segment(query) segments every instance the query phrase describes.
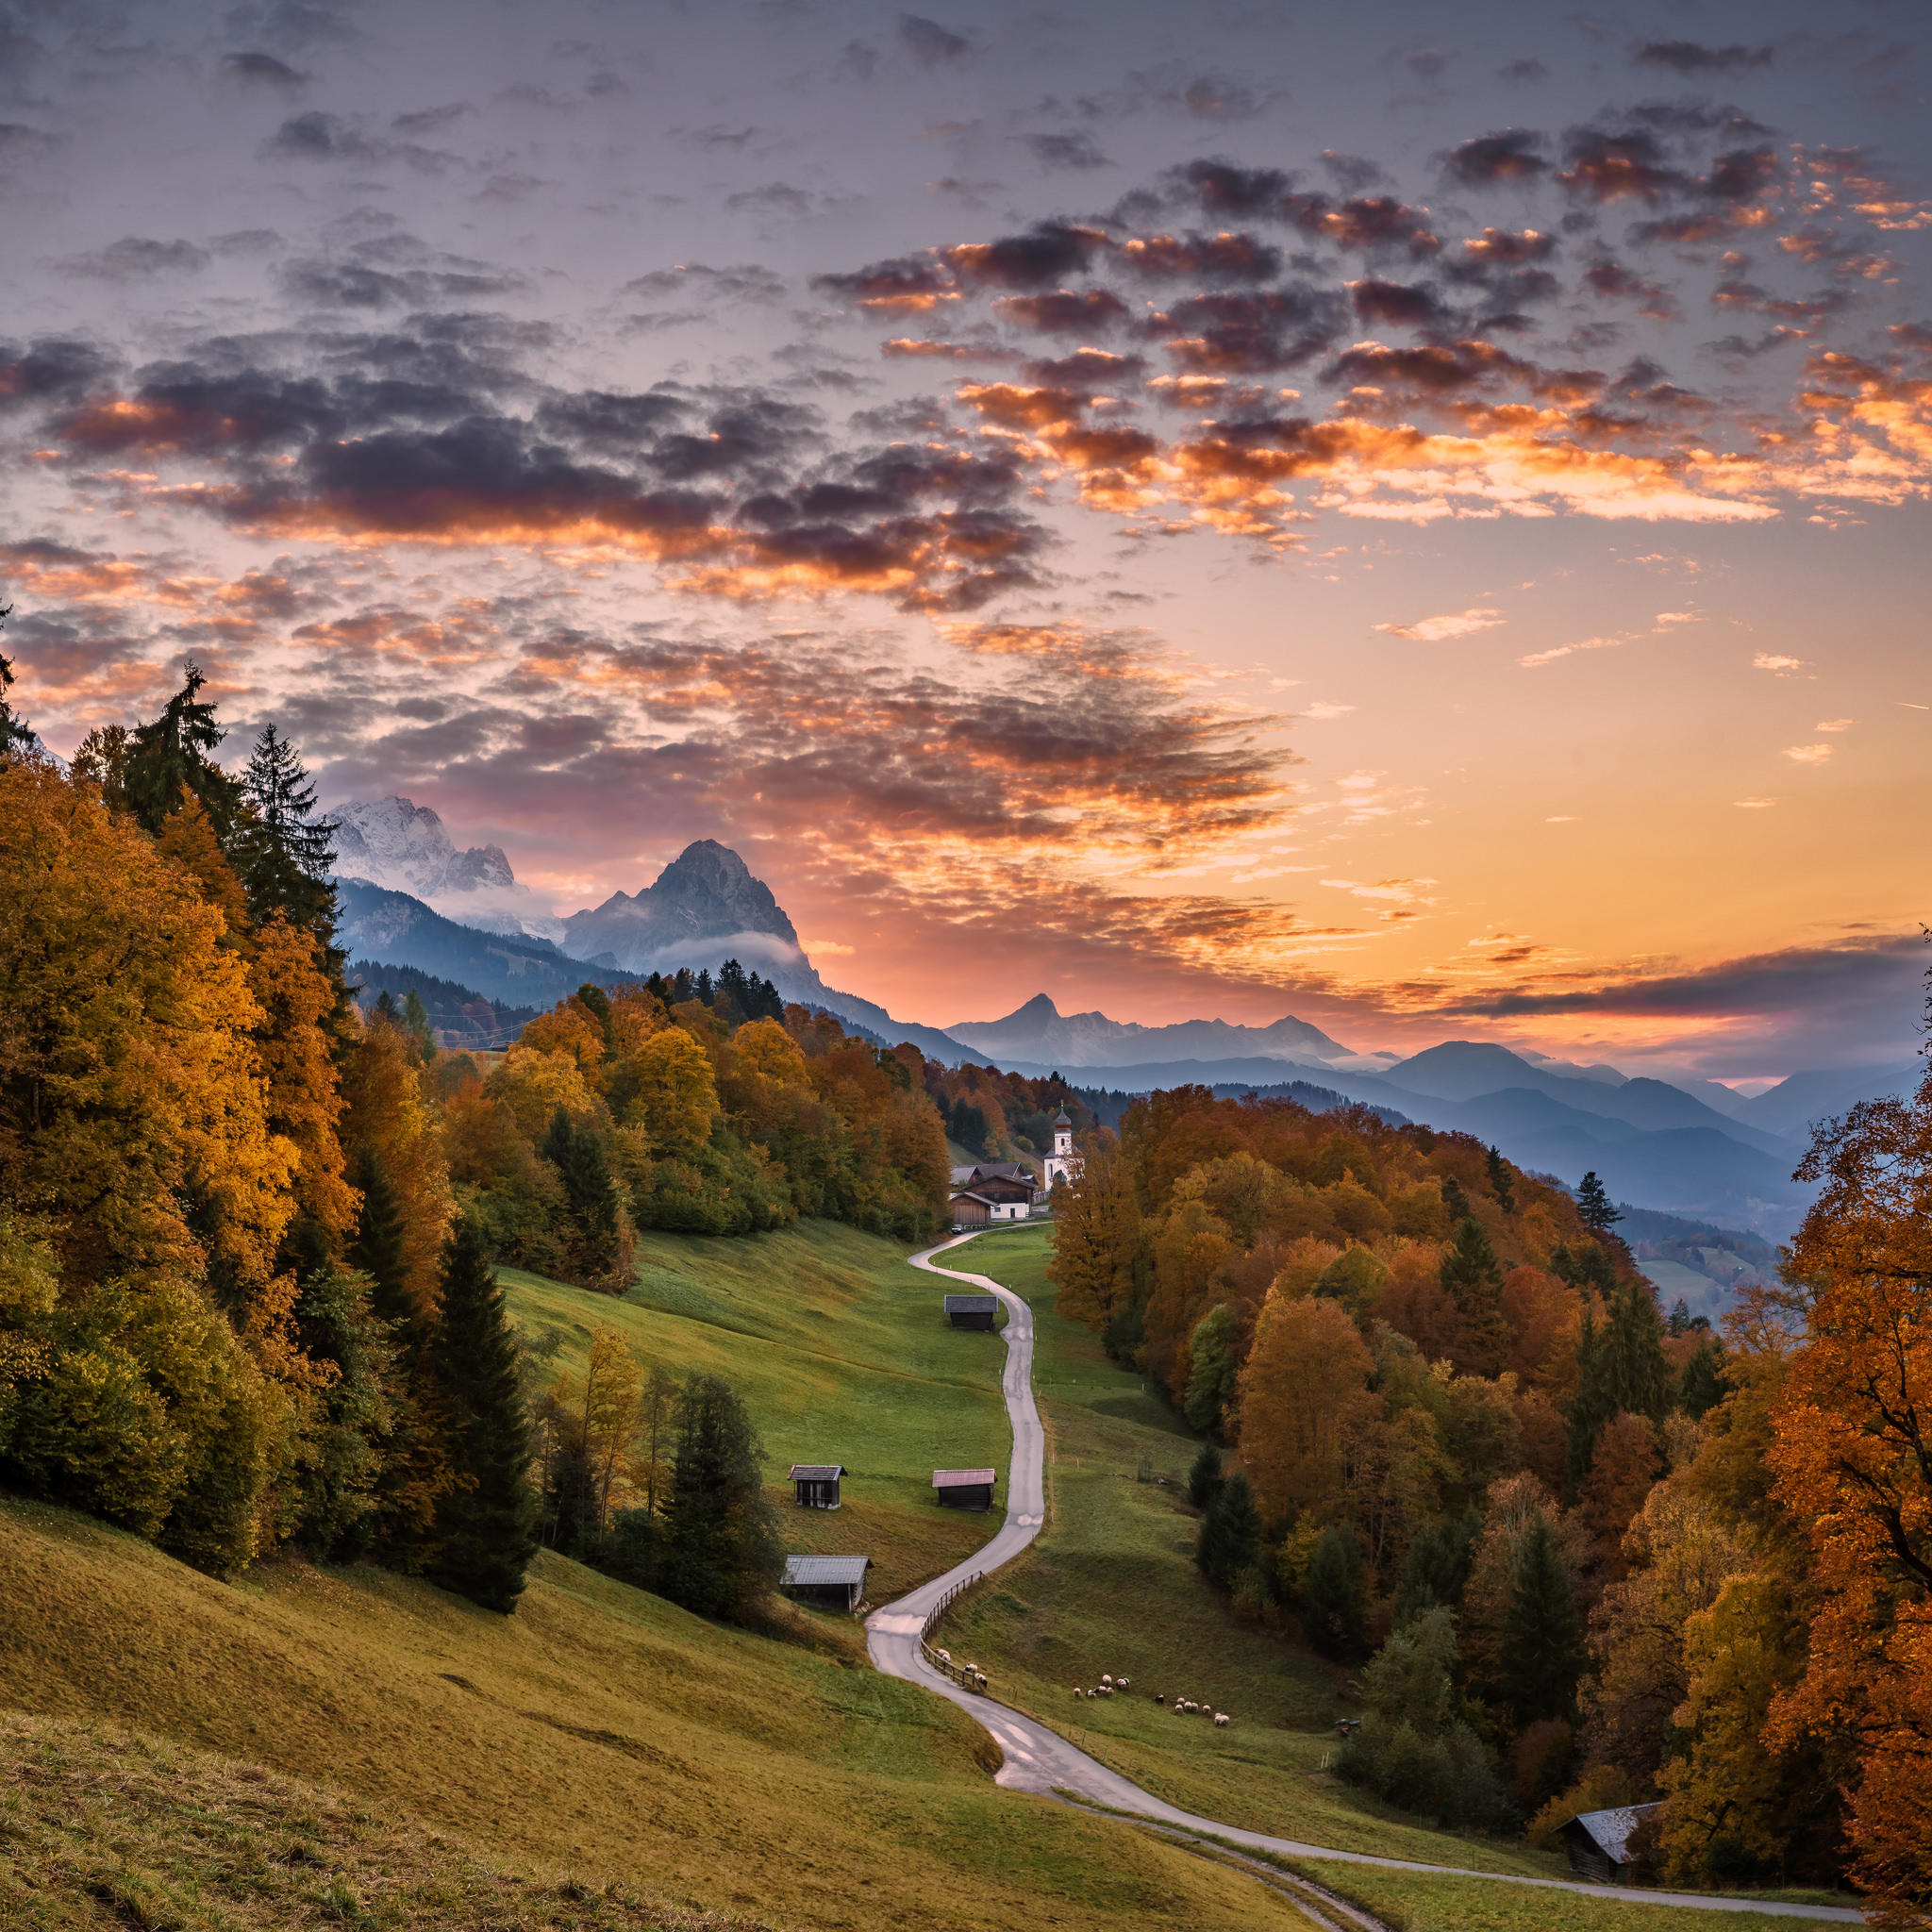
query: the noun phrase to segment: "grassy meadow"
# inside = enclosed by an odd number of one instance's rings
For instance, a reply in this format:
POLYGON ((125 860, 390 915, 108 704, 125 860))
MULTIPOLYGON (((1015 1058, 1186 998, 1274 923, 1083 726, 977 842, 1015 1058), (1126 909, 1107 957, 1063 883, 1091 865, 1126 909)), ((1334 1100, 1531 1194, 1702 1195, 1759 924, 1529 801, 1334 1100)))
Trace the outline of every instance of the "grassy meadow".
POLYGON ((0 1730, 0 1921, 19 1925, 211 1928, 252 1922, 223 1901, 258 1884, 254 1924, 413 1927, 496 1924, 458 1909, 463 1888, 499 1900, 520 1874, 533 1889, 507 1925, 658 1924, 552 1910, 559 1882, 635 1896, 640 1913, 684 1906, 790 1927, 1205 1927, 1239 1932, 1296 1923, 1259 1886, 1116 1824, 995 1789, 991 1741, 949 1705, 841 1657, 714 1625, 551 1555, 540 1557, 516 1616, 498 1618, 421 1583, 365 1567, 335 1571, 280 1558, 226 1584, 190 1570, 129 1535, 46 1505, 0 1501, 0 1709, 58 1721, 58 1734, 14 1721, 0 1730), (294 1883, 333 1874, 358 1897, 326 1908, 294 1883), (247 1785, 275 1801, 238 1815, 235 1790, 247 1785), (423 1850, 438 1835, 457 1843, 446 1855, 423 1850), (434 1908, 431 1879, 455 1889, 434 1908))
POLYGON ((881 1603, 958 1562, 991 1537, 1003 1516, 1010 1435, 998 1388, 1005 1346, 996 1335, 953 1330, 942 1314, 943 1282, 907 1265, 902 1248, 829 1222, 813 1222, 750 1241, 647 1234, 640 1238, 636 1285, 620 1300, 509 1269, 499 1270, 514 1321, 527 1338, 559 1337, 556 1367, 580 1375, 593 1328, 607 1324, 622 1333, 641 1363, 720 1374, 744 1397, 763 1441, 769 1487, 791 1551, 867 1555, 874 1560, 867 1594, 881 1603), (941 1509, 929 1486, 934 1468, 991 1466, 1001 1472, 992 1513, 941 1509), (847 1470, 837 1512, 797 1509, 785 1471, 793 1462, 841 1462, 847 1470))

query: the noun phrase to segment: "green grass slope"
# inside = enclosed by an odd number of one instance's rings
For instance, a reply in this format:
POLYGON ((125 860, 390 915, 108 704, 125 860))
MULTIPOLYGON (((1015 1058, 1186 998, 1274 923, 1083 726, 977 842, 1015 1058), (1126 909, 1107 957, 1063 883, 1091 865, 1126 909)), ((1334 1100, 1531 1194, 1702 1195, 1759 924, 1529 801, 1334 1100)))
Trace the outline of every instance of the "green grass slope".
MULTIPOLYGON (((1259 1887, 1119 1825, 995 1789, 985 1734, 938 1698, 800 1646, 720 1628, 552 1556, 540 1558, 517 1615, 500 1619, 419 1583, 365 1568, 333 1571, 280 1560, 232 1585, 195 1574, 131 1537, 47 1506, 0 1501, 0 1708, 162 1740, 135 1750, 127 1790, 71 1802, 14 1772, 2 1779, 30 1808, 0 1815, 0 1918, 50 1925, 210 1926, 250 1923, 221 1905, 250 1852, 228 1799, 197 1791, 195 1771, 160 1818, 151 1780, 170 1751, 210 1753, 321 1789, 300 1833, 264 1817, 253 1842, 267 1859, 327 1861, 362 1903, 318 1923, 409 1926, 408 1861, 382 1898, 374 1876, 388 1867, 382 1834, 448 1833, 469 1848, 430 1861, 451 1885, 497 1895, 502 1873, 566 1871, 597 1892, 607 1884, 793 1927, 1261 1928, 1293 1923, 1259 1887), (335 1843, 343 1827, 330 1806, 382 1821, 359 1851, 335 1843), (199 1888, 205 1911, 168 1905, 199 1888), (62 1815, 80 1837, 58 1842, 62 1815), (464 1879, 464 1857, 488 1868, 464 1879)), ((649 1924, 651 1920, 570 1918, 533 1899, 516 1925, 649 1924)), ((285 1912, 260 1923, 305 1924, 314 1900, 284 1888, 285 1912)), ((490 1925, 454 1907, 412 1923, 490 1925)))
POLYGON ((640 1240, 636 1284, 621 1301, 512 1270, 500 1271, 513 1318, 526 1336, 561 1333, 558 1365, 580 1374, 593 1327, 619 1329, 641 1362, 720 1374, 743 1394, 764 1442, 768 1478, 790 1550, 873 1557, 870 1598, 882 1603, 959 1561, 991 1536, 1003 1513, 1010 1435, 998 1388, 1005 1349, 996 1335, 952 1330, 942 1312, 943 1283, 907 1265, 903 1248, 834 1224, 812 1222, 753 1241, 646 1235, 640 1240), (934 1468, 989 1466, 1002 1471, 992 1515, 941 1509, 929 1486, 934 1468), (798 1510, 784 1474, 793 1461, 843 1463, 847 1470, 839 1511, 798 1510))

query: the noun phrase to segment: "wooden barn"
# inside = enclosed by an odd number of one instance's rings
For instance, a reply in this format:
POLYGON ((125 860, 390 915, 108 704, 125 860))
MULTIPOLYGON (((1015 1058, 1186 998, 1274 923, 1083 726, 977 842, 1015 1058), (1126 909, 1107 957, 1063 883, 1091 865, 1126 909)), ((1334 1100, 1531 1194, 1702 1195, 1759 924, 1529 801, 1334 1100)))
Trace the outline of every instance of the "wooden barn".
POLYGON ((932 1485, 940 1506, 985 1511, 992 1507, 996 1474, 993 1469, 938 1470, 933 1473, 932 1485))
POLYGON ((950 1204, 955 1226, 974 1226, 1008 1221, 1024 1221, 1029 1216, 1040 1187, 1031 1170, 1019 1162, 989 1162, 952 1168, 950 1204))
POLYGON ((976 1191, 956 1190, 950 1196, 949 1205, 952 1225, 955 1230, 990 1225, 995 1217, 993 1211, 995 1203, 976 1191))
POLYGON ((954 1328, 991 1331, 995 1327, 999 1303, 996 1297, 991 1294, 948 1293, 944 1298, 945 1313, 954 1328))
POLYGON ((1571 1868, 1582 1876, 1603 1882, 1617 1882, 1636 1874, 1641 1862, 1631 1852, 1629 1840, 1642 1823, 1659 1810, 1658 1803, 1604 1809, 1575 1815, 1560 1828, 1571 1868))
POLYGON ((861 1556, 788 1555, 780 1586, 782 1592, 795 1601, 815 1607, 848 1611, 855 1611, 863 1597, 866 1573, 871 1566, 871 1558, 861 1556))
POLYGON ((841 1465, 793 1464, 790 1470, 790 1478, 794 1485, 797 1507, 837 1510, 841 1506, 840 1485, 845 1471, 841 1465))

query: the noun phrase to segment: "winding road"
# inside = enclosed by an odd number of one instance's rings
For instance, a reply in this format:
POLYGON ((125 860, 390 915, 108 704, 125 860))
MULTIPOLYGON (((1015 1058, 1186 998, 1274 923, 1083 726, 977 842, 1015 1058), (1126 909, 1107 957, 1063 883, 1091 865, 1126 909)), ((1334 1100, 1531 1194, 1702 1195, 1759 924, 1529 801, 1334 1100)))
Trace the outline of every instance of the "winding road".
POLYGON ((949 1589, 1010 1562, 1041 1533, 1044 1515, 1044 1434, 1032 1389, 1033 1316, 1026 1302, 985 1275, 940 1266, 935 1258, 974 1237, 969 1234, 913 1255, 912 1266, 996 1295, 1008 1310, 1003 1391, 1013 1434, 1007 1519, 995 1537, 963 1563, 872 1614, 867 1623, 869 1655, 881 1672, 920 1684, 966 1711, 999 1742, 1005 1760, 996 1781, 1005 1787, 1050 1795, 1063 1794, 1155 1824, 1230 1844, 1280 1855, 1584 1893, 1591 1897, 1721 1911, 1743 1910, 1818 1921, 1863 1922, 1856 1909, 1656 1890, 1486 1873, 1334 1849, 1254 1832, 1186 1812, 1158 1798, 1079 1750, 1045 1724, 983 1693, 967 1692, 926 1664, 919 1641, 926 1616, 949 1589))

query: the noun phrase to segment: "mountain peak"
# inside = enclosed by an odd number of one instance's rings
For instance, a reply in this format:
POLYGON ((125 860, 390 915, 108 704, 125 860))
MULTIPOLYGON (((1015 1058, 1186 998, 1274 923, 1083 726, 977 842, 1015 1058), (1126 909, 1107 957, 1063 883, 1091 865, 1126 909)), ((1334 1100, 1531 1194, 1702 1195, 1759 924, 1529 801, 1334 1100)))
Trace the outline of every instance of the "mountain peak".
POLYGON ((624 966, 639 972, 713 962, 735 952, 750 969, 769 972, 775 968, 806 991, 817 988, 816 976, 805 962, 795 928, 768 886, 755 875, 740 854, 711 838, 690 842, 652 883, 628 898, 620 892, 593 909, 577 912, 565 921, 565 948, 575 956, 591 959, 608 951, 624 966))

